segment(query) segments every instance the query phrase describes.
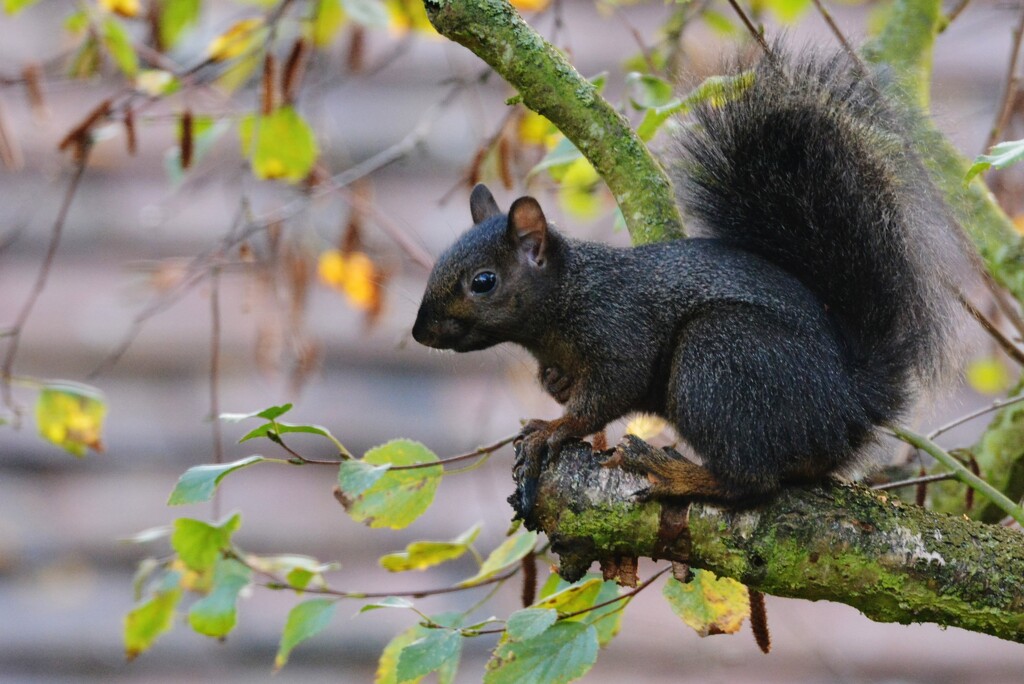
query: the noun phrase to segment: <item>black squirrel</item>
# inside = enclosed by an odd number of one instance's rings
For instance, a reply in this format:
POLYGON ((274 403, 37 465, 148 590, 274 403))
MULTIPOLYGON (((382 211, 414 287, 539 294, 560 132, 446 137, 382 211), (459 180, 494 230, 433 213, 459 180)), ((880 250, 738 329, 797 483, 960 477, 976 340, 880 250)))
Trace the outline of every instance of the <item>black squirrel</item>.
POLYGON ((525 347, 539 362, 541 384, 566 410, 559 420, 531 422, 524 431, 518 467, 526 482, 517 510, 522 516, 532 507, 541 466, 566 440, 593 434, 629 412, 650 412, 666 418, 700 457, 704 467, 671 456, 622 465, 649 473, 651 496, 700 496, 736 502, 768 497, 787 481, 814 481, 852 468, 878 438, 879 428, 898 419, 924 390, 934 386, 954 367, 954 331, 961 309, 944 280, 964 253, 959 231, 909 143, 915 116, 883 94, 886 84, 846 55, 790 54, 778 48, 753 68, 753 78, 722 103, 700 105, 678 137, 674 174, 683 213, 699 224, 703 236, 624 249, 571 239, 550 227, 536 199, 522 196, 503 214, 486 186, 476 185, 469 200, 474 226, 440 257, 431 274, 412 334, 424 346, 466 352, 509 341, 525 347))

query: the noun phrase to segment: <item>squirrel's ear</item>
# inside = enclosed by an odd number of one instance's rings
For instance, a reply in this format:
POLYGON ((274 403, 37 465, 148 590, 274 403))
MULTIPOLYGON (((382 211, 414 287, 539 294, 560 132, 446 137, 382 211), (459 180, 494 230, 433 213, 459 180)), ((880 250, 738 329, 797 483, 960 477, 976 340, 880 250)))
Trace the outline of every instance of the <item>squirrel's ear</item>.
POLYGON ((500 214, 501 212, 491 192, 484 184, 480 183, 473 188, 470 198, 470 206, 472 219, 475 225, 491 217, 500 214))
POLYGON ((524 196, 516 200, 511 206, 508 216, 508 230, 509 236, 536 266, 543 265, 546 256, 547 232, 548 224, 541 208, 537 200, 529 196, 524 196))

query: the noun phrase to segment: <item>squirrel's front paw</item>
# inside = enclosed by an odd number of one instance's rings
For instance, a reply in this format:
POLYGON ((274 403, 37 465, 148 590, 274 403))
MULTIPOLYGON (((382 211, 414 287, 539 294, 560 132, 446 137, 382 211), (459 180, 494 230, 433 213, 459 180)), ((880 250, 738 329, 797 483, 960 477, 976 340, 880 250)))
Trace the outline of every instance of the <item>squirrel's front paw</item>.
POLYGON ((567 403, 570 397, 570 391, 573 383, 573 379, 564 373, 560 367, 552 365, 541 369, 540 376, 541 383, 546 392, 552 396, 558 403, 563 404, 567 403))
POLYGON ((539 476, 547 459, 549 450, 547 442, 546 421, 531 421, 524 428, 514 443, 516 448, 516 457, 513 467, 513 477, 518 486, 515 494, 509 499, 517 513, 517 517, 525 519, 535 505, 538 491, 539 476))

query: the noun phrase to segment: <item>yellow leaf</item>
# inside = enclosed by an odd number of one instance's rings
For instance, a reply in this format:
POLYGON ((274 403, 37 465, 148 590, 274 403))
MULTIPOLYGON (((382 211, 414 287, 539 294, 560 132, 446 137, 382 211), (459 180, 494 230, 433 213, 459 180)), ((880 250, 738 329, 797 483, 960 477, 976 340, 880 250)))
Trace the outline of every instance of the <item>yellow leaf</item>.
POLYGON ((528 111, 522 119, 519 126, 519 136, 522 142, 529 144, 544 145, 550 147, 557 142, 557 138, 552 142, 552 136, 558 134, 557 130, 551 122, 545 117, 533 111, 528 111))
POLYGON ((427 17, 422 0, 386 0, 385 4, 389 17, 389 27, 394 33, 403 34, 413 31, 436 37, 440 37, 427 17))
POLYGON ((993 395, 999 394, 1006 390, 1010 383, 1009 374, 1004 364, 998 359, 993 356, 972 360, 967 366, 966 375, 968 382, 973 389, 979 393, 993 395))
POLYGON ((636 414, 627 424, 625 433, 634 435, 642 440, 647 441, 663 432, 667 428, 667 423, 664 419, 652 414, 636 414))
POLYGON ((102 394, 94 388, 73 383, 46 385, 40 392, 36 405, 36 421, 41 437, 79 457, 83 457, 88 449, 98 452, 103 451, 102 438, 103 421, 106 413, 106 405, 102 394))
POLYGON ((315 136, 309 125, 294 108, 287 106, 275 110, 267 115, 249 115, 240 122, 239 131, 243 153, 251 158, 253 175, 261 179, 282 179, 291 183, 298 183, 307 177, 315 164, 319 152, 315 136), (257 139, 253 150, 253 137, 257 139))
POLYGON ((219 62, 235 58, 249 51, 257 42, 259 31, 263 26, 264 20, 258 17, 241 20, 232 25, 227 31, 213 39, 210 43, 207 50, 209 59, 219 62))
POLYGON ((684 584, 675 579, 668 580, 663 588, 663 595, 668 601, 672 609, 681 619, 701 636, 734 633, 739 630, 743 620, 751 613, 747 588, 742 584, 730 578, 718 578, 712 572, 698 569, 694 573, 694 578, 688 583, 684 584))
POLYGON ((139 14, 140 6, 139 0, 99 0, 100 7, 108 11, 130 18, 135 17, 139 14))
POLYGON ((318 271, 321 281, 344 295, 355 308, 364 311, 371 312, 380 307, 380 274, 376 265, 367 255, 361 252, 342 253, 336 250, 329 250, 320 255, 318 266, 318 271))
POLYGON ((541 11, 547 8, 550 3, 550 0, 510 0, 511 4, 520 11, 541 11))
POLYGON ((1020 234, 1024 235, 1024 213, 1015 216, 1012 221, 1015 229, 1020 234))
POLYGON ((599 194, 599 176, 589 161, 584 158, 579 158, 570 164, 562 177, 559 192, 560 204, 566 213, 576 218, 584 220, 593 219, 600 215, 602 208, 602 203, 599 194))

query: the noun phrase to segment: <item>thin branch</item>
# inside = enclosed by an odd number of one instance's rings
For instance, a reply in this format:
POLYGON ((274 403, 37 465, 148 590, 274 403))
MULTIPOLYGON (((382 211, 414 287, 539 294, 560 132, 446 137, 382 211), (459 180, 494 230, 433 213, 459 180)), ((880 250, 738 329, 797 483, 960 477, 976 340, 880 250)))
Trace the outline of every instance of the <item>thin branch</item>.
MULTIPOLYGON (((218 464, 223 462, 222 428, 220 418, 220 374, 221 340, 220 281, 220 269, 214 268, 211 277, 210 308, 211 320, 209 389, 210 413, 212 425, 212 431, 214 462, 218 464)), ((215 491, 212 506, 213 519, 220 519, 220 505, 219 488, 215 491)))
POLYGON ((981 478, 928 438, 901 426, 893 426, 892 430, 897 437, 926 452, 955 473, 958 480, 985 496, 994 504, 1018 522, 1024 525, 1024 510, 987 482, 981 478))
POLYGON ((55 221, 51 230, 51 236, 47 250, 32 288, 8 333, 8 345, 0 373, 0 385, 2 385, 2 396, 4 405, 14 413, 16 418, 20 418, 20 409, 14 402, 11 384, 13 366, 21 339, 23 328, 46 284, 62 235, 70 207, 77 193, 86 168, 91 150, 91 143, 84 142, 55 221))
POLYGON ((961 304, 997 343, 1004 352, 1020 366, 1024 366, 1024 352, 1013 341, 1006 337, 998 327, 960 293, 957 293, 957 297, 961 304))
POLYGON ((946 15, 945 20, 939 29, 939 33, 944 32, 960 15, 966 8, 970 2, 970 0, 960 0, 960 2, 946 15))
POLYGON ((878 491, 896 489, 904 487, 913 486, 952 479, 956 479, 956 474, 952 472, 941 473, 911 478, 902 480, 872 485, 871 488, 878 491))
POLYGON ((1020 339, 1024 339, 1024 320, 1015 306, 1008 300, 1006 292, 995 280, 989 272, 979 265, 978 271, 981 275, 986 286, 989 290, 996 304, 1000 311, 1007 319, 1015 329, 1020 339))
POLYGON ((444 465, 471 459, 481 456, 488 455, 511 443, 518 437, 518 433, 503 438, 489 445, 480 447, 467 453, 456 456, 440 459, 435 462, 414 464, 398 466, 392 466, 389 470, 406 470, 434 466, 439 464, 444 465))
POLYGON ((738 4, 737 0, 728 0, 730 5, 739 17, 749 32, 761 47, 766 56, 770 58, 774 55, 764 37, 763 33, 756 28, 748 15, 742 7, 738 4))
POLYGON ((983 154, 996 144, 1003 130, 1006 126, 1013 110, 1019 86, 1018 64, 1024 32, 1024 7, 1022 7, 1020 18, 1013 31, 1013 42, 1002 101, 998 111, 998 115, 988 137, 983 154))
POLYGON ((869 73, 860 56, 840 29, 831 14, 824 5, 822 0, 811 0, 826 23, 845 51, 856 65, 862 74, 869 73))
POLYGON ((958 426, 980 416, 1000 409, 1004 407, 1024 401, 1024 395, 1020 395, 1015 397, 1004 399, 997 399, 990 405, 977 410, 960 417, 940 427, 928 434, 928 439, 933 439, 953 428, 958 426))

